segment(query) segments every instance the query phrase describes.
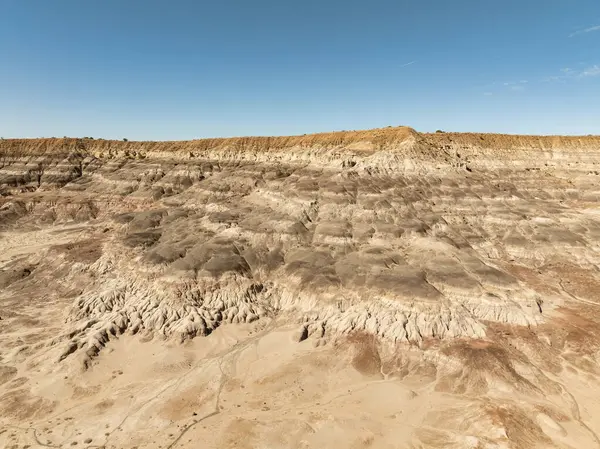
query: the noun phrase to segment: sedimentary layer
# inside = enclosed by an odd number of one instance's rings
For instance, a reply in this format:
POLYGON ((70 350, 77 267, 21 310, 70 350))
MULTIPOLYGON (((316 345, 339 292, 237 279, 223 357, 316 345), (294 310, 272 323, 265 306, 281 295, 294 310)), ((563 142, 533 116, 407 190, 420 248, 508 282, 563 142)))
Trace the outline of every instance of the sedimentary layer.
POLYGON ((504 265, 517 257, 520 265, 536 271, 560 255, 562 261, 591 269, 597 267, 596 241, 600 230, 594 211, 581 206, 598 200, 599 137, 538 137, 448 133, 420 134, 409 128, 388 128, 370 131, 333 133, 291 137, 214 139, 185 142, 125 142, 85 139, 2 140, 0 146, 1 224, 6 228, 78 222, 104 222, 110 231, 95 262, 76 266, 70 270, 88 272, 93 280, 75 300, 67 321, 75 329, 63 357, 81 348, 91 357, 116 333, 148 331, 179 339, 209 334, 223 322, 247 322, 286 312, 300 321, 300 338, 366 331, 390 340, 419 343, 428 338, 483 337, 488 322, 531 326, 544 322, 544 313, 562 304, 559 296, 543 295, 512 274, 504 265))

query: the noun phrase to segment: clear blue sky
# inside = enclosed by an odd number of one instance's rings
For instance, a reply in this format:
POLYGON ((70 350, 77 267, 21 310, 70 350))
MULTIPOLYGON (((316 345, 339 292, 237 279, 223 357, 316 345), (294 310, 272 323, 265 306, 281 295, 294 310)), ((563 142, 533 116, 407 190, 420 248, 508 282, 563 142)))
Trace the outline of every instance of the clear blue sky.
POLYGON ((548 134, 600 134, 600 0, 298 0, 294 1, 274 0, 0 0, 0 137, 79 136, 159 140, 238 135, 281 135, 406 124, 422 131, 445 130, 548 134))

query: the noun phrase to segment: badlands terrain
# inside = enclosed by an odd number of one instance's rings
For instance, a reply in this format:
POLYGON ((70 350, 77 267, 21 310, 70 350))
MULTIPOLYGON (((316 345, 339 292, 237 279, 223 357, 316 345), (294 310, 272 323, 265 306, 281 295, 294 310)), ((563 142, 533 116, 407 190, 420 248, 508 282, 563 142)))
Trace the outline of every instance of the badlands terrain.
POLYGON ((600 448, 600 137, 544 137, 445 133, 423 134, 406 127, 289 137, 216 139, 184 142, 130 142, 84 139, 0 140, 0 448, 446 448, 600 448))

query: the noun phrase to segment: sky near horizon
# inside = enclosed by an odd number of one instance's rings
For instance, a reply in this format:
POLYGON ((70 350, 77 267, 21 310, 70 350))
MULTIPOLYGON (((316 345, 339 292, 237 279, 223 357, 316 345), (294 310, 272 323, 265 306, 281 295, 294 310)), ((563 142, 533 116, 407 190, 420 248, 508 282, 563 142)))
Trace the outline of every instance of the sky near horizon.
POLYGON ((249 0, 101 0, 0 0, 0 137, 68 136, 146 140, 164 140, 247 135, 283 135, 404 125, 423 131, 435 130, 540 134, 600 134, 600 0, 361 0, 305 0, 299 1, 249 0))

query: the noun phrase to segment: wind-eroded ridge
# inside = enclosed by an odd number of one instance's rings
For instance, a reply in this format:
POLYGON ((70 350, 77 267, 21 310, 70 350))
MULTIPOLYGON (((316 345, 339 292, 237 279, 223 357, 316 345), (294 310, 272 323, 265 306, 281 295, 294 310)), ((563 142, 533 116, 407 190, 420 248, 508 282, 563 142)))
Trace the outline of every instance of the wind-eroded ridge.
POLYGON ((211 138, 184 141, 132 141, 79 138, 4 139, 0 141, 0 154, 10 155, 29 154, 53 154, 79 150, 86 150, 91 152, 126 151, 166 152, 223 150, 254 151, 267 151, 309 147, 322 148, 343 147, 366 151, 373 151, 389 148, 408 141, 437 147, 445 145, 462 145, 493 150, 534 149, 585 149, 597 147, 600 143, 600 136, 551 136, 517 135, 485 133, 458 133, 450 132, 420 133, 409 127, 389 127, 360 131, 344 131, 301 135, 295 136, 211 138))

